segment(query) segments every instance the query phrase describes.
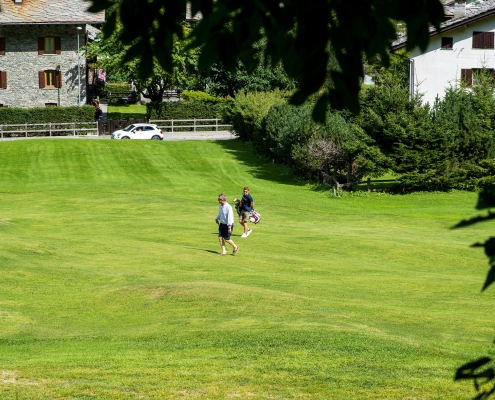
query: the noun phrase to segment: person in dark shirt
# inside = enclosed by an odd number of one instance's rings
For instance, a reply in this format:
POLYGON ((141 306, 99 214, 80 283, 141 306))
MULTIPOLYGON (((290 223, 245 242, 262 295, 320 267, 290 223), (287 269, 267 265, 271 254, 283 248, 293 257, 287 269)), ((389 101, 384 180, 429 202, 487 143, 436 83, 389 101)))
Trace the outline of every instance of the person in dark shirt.
POLYGON ((240 204, 240 210, 241 210, 239 222, 244 228, 244 232, 241 236, 241 238, 246 238, 252 233, 252 229, 248 228, 248 224, 251 213, 254 211, 254 201, 252 197, 249 193, 249 187, 245 186, 243 190, 243 195, 240 204))

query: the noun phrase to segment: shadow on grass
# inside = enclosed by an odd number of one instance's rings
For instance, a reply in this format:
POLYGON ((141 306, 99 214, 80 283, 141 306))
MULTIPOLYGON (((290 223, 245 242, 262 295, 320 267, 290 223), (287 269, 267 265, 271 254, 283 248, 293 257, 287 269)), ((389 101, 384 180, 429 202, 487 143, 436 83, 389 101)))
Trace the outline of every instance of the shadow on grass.
POLYGON ((305 185, 302 181, 298 181, 292 172, 289 168, 279 164, 273 164, 259 156, 250 144, 246 143, 239 139, 235 139, 233 140, 219 140, 214 143, 222 147, 224 151, 233 156, 240 163, 248 167, 248 170, 255 178, 289 185, 301 186, 305 185))

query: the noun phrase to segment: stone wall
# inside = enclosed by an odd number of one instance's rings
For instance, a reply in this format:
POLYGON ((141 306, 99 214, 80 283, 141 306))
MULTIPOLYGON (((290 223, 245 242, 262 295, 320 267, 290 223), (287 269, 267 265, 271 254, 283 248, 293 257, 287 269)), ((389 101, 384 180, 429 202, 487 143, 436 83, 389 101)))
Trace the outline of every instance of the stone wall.
MULTIPOLYGON (((55 103, 60 106, 73 106, 78 105, 78 73, 77 34, 76 25, 18 25, 14 26, 2 25, 0 29, 0 36, 5 38, 6 55, 0 55, 0 71, 7 71, 7 89, 0 89, 0 104, 6 105, 10 107, 44 107, 46 103, 55 103), (38 37, 53 36, 61 37, 61 54, 57 55, 52 54, 38 55, 38 37), (60 70, 62 74, 62 88, 39 88, 39 79, 38 72, 43 70, 60 70)), ((86 82, 85 61, 83 54, 81 54, 81 105, 85 103, 86 82)), ((84 46, 85 34, 85 25, 79 34, 80 46, 84 46)))

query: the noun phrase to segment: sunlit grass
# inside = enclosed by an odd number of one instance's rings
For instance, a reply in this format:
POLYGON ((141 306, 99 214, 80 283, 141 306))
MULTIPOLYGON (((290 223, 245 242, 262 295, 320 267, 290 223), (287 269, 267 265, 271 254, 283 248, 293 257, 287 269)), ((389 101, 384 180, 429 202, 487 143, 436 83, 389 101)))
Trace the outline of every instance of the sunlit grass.
POLYGON ((449 230, 457 221, 474 214, 475 193, 387 195, 333 199, 330 194, 296 182, 274 165, 264 163, 239 141, 199 142, 67 141, 43 140, 0 143, 0 198, 0 399, 191 399, 195 398, 304 399, 464 399, 473 394, 471 385, 452 382, 456 367, 489 351, 493 337, 492 293, 479 294, 488 265, 482 252, 467 246, 487 236, 487 225, 463 230, 449 230), (232 237, 241 246, 237 256, 219 257, 216 231, 217 194, 225 191, 229 200, 239 196, 244 185, 249 185, 262 220, 248 239, 241 239, 238 224, 232 237))

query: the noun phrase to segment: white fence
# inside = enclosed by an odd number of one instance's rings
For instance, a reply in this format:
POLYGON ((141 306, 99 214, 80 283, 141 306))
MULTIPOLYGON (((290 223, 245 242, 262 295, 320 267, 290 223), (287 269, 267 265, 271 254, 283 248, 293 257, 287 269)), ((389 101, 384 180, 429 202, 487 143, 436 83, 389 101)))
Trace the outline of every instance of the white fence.
POLYGON ((194 132, 201 131, 218 131, 220 127, 224 128, 220 130, 228 130, 232 126, 228 124, 220 124, 220 119, 189 119, 187 120, 150 120, 149 122, 156 125, 165 132, 179 132, 190 131, 194 132))
POLYGON ((19 137, 45 137, 68 136, 98 136, 98 122, 73 122, 71 123, 51 123, 29 124, 18 124, 0 125, 0 139, 19 137))

